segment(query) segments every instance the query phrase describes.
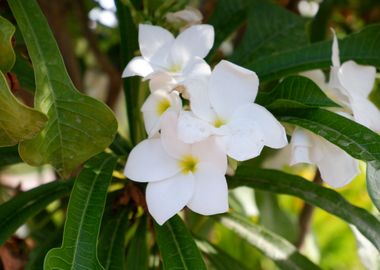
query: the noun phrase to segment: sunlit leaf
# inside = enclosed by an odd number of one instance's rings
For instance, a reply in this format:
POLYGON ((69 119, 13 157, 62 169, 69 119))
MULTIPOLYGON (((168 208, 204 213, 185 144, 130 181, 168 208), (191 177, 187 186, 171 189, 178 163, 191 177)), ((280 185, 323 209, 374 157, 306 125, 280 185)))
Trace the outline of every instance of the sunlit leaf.
POLYGON ((24 140, 31 139, 44 128, 48 118, 42 113, 32 108, 26 106, 17 100, 10 90, 6 79, 2 72, 0 72, 0 147, 14 145, 24 140))
POLYGON ((113 170, 116 164, 116 158, 108 154, 101 153, 91 159, 85 164, 83 169, 76 179, 70 198, 65 225, 62 246, 49 251, 45 259, 44 266, 44 270, 51 269, 104 269, 99 262, 97 255, 97 247, 99 230, 105 204, 107 191, 112 175, 113 170))
POLYGON ((162 259, 163 263, 164 269, 186 269, 190 270, 195 269, 200 270, 207 269, 204 262, 191 234, 179 216, 175 216, 161 226, 155 223, 155 229, 157 236, 157 241, 162 259))
POLYGON ((245 218, 236 214, 222 216, 220 219, 220 223, 234 232, 243 239, 256 247, 268 257, 270 258, 282 269, 294 270, 299 269, 320 269, 320 268, 298 252, 296 247, 286 240, 264 228, 251 222, 245 218))
POLYGON ((235 175, 229 181, 229 187, 246 186, 275 193, 291 195, 300 198, 310 204, 320 208, 342 219, 347 222, 356 226, 356 228, 380 250, 380 222, 373 216, 365 210, 351 204, 335 191, 313 183, 299 176, 289 174, 279 171, 254 168, 244 165, 239 167, 235 175))
POLYGON ((366 176, 368 193, 372 201, 378 210, 380 210, 380 162, 378 161, 367 162, 367 167, 366 176))
POLYGON ((14 64, 16 59, 12 44, 12 38, 15 32, 15 28, 9 21, 4 18, 0 16, 0 69, 2 72, 6 72, 10 71, 14 64))
POLYGON ((66 177, 80 164, 107 147, 112 141, 117 129, 117 122, 111 110, 101 102, 80 93, 76 90, 68 75, 58 48, 47 22, 35 0, 26 1, 18 0, 9 0, 9 4, 24 38, 34 67, 36 83, 35 108, 47 114, 49 120, 45 128, 33 139, 21 143, 19 150, 22 159, 29 164, 36 166, 48 163, 52 164, 60 174, 66 177))

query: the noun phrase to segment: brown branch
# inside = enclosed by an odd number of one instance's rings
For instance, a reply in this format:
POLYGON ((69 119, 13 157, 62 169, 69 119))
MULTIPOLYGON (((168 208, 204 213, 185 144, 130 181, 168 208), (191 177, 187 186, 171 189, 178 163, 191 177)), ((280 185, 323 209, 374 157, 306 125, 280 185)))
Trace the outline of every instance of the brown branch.
MULTIPOLYGON (((295 242, 295 246, 299 249, 303 246, 306 236, 310 230, 312 218, 314 210, 314 206, 311 205, 305 202, 304 201, 303 207, 300 213, 298 222, 300 231, 298 237, 297 241, 295 242)), ((317 170, 314 177, 313 182, 317 184, 322 184, 322 181, 320 173, 318 169, 317 170)))
POLYGON ((102 70, 108 75, 109 79, 108 93, 106 101, 106 104, 112 108, 115 106, 116 102, 121 91, 122 83, 121 74, 119 70, 113 65, 109 59, 100 49, 98 45, 98 41, 96 35, 89 27, 90 22, 88 16, 88 12, 82 0, 73 0, 72 3, 76 9, 77 14, 84 37, 87 39, 88 43, 98 62, 102 70))

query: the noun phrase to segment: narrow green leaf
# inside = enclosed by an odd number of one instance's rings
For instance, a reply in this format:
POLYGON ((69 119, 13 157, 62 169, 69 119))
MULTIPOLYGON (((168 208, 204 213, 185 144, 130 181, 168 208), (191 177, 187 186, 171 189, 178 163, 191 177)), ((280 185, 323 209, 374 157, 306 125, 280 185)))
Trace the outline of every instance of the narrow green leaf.
POLYGON ((290 100, 301 105, 298 107, 339 107, 339 105, 334 102, 330 99, 327 96, 313 81, 305 77, 301 76, 291 76, 286 78, 277 85, 272 91, 268 92, 259 92, 255 102, 270 109, 274 109, 283 107, 285 101, 290 100))
POLYGON ((15 32, 15 28, 9 21, 4 18, 0 16, 0 70, 3 72, 7 72, 11 70, 15 62, 16 58, 15 53, 13 49, 12 42, 12 38, 15 32))
POLYGON ((45 258, 44 269, 104 269, 99 262, 97 255, 97 247, 99 230, 105 204, 107 191, 112 175, 113 170, 116 164, 116 158, 106 153, 101 153, 91 159, 85 164, 83 169, 76 179, 73 190, 70 197, 66 221, 65 224, 63 240, 61 248, 51 249, 45 258))
POLYGON ((179 216, 175 216, 161 226, 155 223, 155 229, 157 236, 157 241, 163 263, 164 269, 168 270, 171 269, 180 269, 191 270, 196 269, 198 270, 207 269, 204 262, 191 234, 179 216))
POLYGON ((380 210, 380 162, 378 161, 367 162, 366 180, 367 184, 368 193, 372 201, 377 209, 380 210))
MULTIPOLYGON (((285 76, 307 70, 328 68, 332 65, 331 60, 331 41, 323 41, 300 48, 284 52, 280 52, 275 54, 245 63, 243 66, 255 71, 259 76, 261 81, 265 81, 277 79, 285 76)), ((374 66, 380 69, 380 56, 378 48, 380 47, 380 24, 375 24, 364 28, 362 31, 348 36, 339 42, 340 54, 340 58, 342 62, 349 60, 353 60, 361 64, 374 66)))
POLYGON ((123 207, 118 209, 110 209, 105 213, 103 217, 101 233, 100 235, 98 248, 99 258, 100 263, 103 265, 105 270, 115 269, 113 270, 125 269, 124 263, 125 259, 125 237, 126 231, 129 225, 128 216, 129 212, 127 208, 123 207))
POLYGON ((322 137, 341 148, 355 158, 367 161, 377 160, 380 161, 380 136, 369 129, 347 118, 326 110, 320 109, 293 109, 295 110, 274 111, 279 120, 305 128, 322 137))
POLYGON ((342 219, 351 224, 355 225, 360 232, 364 235, 380 250, 380 222, 373 216, 365 210, 351 204, 343 198, 340 194, 335 191, 316 184, 306 180, 304 178, 279 171, 254 168, 244 165, 239 167, 235 176, 230 178, 229 187, 246 186, 276 193, 291 195, 299 198, 310 204, 320 208, 342 219))
POLYGON ((69 194, 73 185, 73 181, 54 181, 54 182, 42 185, 26 192, 19 194, 10 200, 1 205, 0 206, 0 245, 4 243, 20 226, 26 222, 26 220, 35 215, 42 210, 49 204, 54 201, 69 194))
POLYGON ((66 177, 83 162, 104 149, 111 143, 117 130, 117 123, 113 113, 106 105, 99 101, 79 93, 75 88, 68 75, 58 48, 47 22, 35 0, 8 0, 9 4, 24 38, 34 67, 36 83, 35 108, 47 114, 49 120, 44 130, 33 139, 21 143, 19 150, 22 159, 29 164, 36 166, 48 163, 52 164, 60 174, 66 177))
POLYGON ((217 270, 248 270, 241 263, 218 247, 206 241, 197 241, 198 246, 201 250, 204 255, 210 262, 213 267, 217 270))
POLYGON ((215 36, 214 45, 207 57, 208 60, 211 60, 220 46, 222 42, 228 38, 239 26, 243 24, 247 17, 248 0, 219 0, 216 2, 216 6, 211 16, 207 22, 215 28, 215 36))
POLYGON ((234 52, 230 60, 237 63, 242 64, 251 62, 263 57, 301 47, 308 43, 308 39, 305 26, 306 20, 303 18, 268 0, 251 0, 248 11, 247 30, 241 42, 234 52))
POLYGON ((255 224, 247 220, 247 219, 236 214, 222 216, 220 220, 221 224, 233 231, 240 237, 256 247, 268 257, 272 259, 281 269, 295 270, 297 269, 301 270, 306 269, 310 270, 315 269, 320 269, 320 268, 298 252, 296 248, 288 241, 258 225, 255 224))
POLYGON ((129 245, 126 262, 126 269, 131 270, 148 270, 148 261, 149 255, 148 257, 147 236, 147 222, 145 214, 144 216, 140 218, 139 224, 135 233, 129 245))
POLYGON ((17 100, 10 90, 6 79, 2 72, 0 72, 0 143, 0 147, 14 145, 24 140, 30 139, 32 138, 43 129, 47 121, 47 117, 40 112, 32 108, 26 106, 17 100))
POLYGON ((0 168, 4 167, 5 166, 21 163, 22 161, 18 153, 18 146, 13 146, 9 147, 1 147, 0 150, 0 168))

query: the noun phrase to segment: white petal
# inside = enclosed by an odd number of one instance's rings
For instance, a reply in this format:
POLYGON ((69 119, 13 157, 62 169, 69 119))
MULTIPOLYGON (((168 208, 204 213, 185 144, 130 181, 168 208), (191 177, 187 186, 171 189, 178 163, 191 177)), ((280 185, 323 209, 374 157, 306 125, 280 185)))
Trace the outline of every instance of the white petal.
POLYGON ((139 143, 130 153, 124 170, 124 174, 133 181, 142 182, 159 181, 171 177, 176 174, 181 170, 178 165, 178 161, 169 156, 165 151, 162 146, 160 139, 148 139, 139 143))
POLYGON ((173 44, 171 54, 171 58, 172 64, 182 65, 186 65, 187 62, 193 58, 196 57, 204 58, 208 53, 213 46, 214 38, 214 30, 213 26, 209 25, 196 25, 190 27, 178 35, 173 44))
POLYGON ((183 76, 185 81, 191 79, 208 79, 211 74, 211 69, 207 62, 201 58, 197 57, 188 62, 183 71, 183 76))
POLYGON ((321 174, 321 178, 330 185, 335 188, 344 186, 345 185, 352 181, 352 179, 360 173, 358 161, 352 157, 344 151, 333 144, 323 139, 323 148, 324 156, 317 164, 321 174))
POLYGON ((371 66, 358 65, 353 61, 346 61, 341 67, 338 74, 339 80, 341 84, 347 91, 351 97, 359 96, 365 98, 367 98, 371 91, 374 85, 376 73, 376 69, 371 66))
POLYGON ((138 37, 139 41, 139 45, 142 56, 148 61, 156 64, 165 66, 170 49, 174 41, 173 35, 168 31, 162 27, 150 25, 140 24, 139 27, 139 35, 138 37))
POLYGON ((212 169, 213 171, 218 172, 224 175, 226 173, 228 165, 227 164, 227 157, 223 150, 219 146, 216 142, 215 137, 213 136, 192 145, 192 151, 191 149, 193 155, 199 158, 199 166, 207 167, 208 169, 212 169))
POLYGON ((257 75, 253 72, 249 70, 236 65, 227 61, 223 60, 215 66, 210 79, 209 91, 210 101, 217 114, 225 120, 228 120, 236 109, 241 106, 253 102, 257 94, 259 82, 257 75))
POLYGON ((313 164, 313 161, 311 159, 311 151, 314 144, 312 143, 313 138, 310 134, 309 132, 302 128, 296 127, 292 135, 291 141, 290 146, 291 144, 291 152, 290 165, 294 165, 300 163, 306 163, 313 164))
POLYGON ((158 182, 152 182, 148 184, 146 191, 146 197, 148 209, 151 214, 158 224, 162 225, 166 221, 184 208, 191 198, 194 192, 194 177, 191 173, 184 175, 186 174, 179 173, 172 177, 158 182))
POLYGON ((351 106, 353 112, 354 118, 355 121, 378 133, 380 132, 380 112, 378 108, 369 100, 364 98, 360 98, 358 97, 354 99, 352 99, 351 106))
POLYGON ((147 62, 144 58, 140 57, 134 57, 127 65, 122 74, 123 78, 132 76, 136 76, 136 75, 144 77, 152 73, 153 69, 149 62, 147 62))
POLYGON ((149 77, 149 87, 151 92, 153 92, 157 90, 163 90, 167 92, 169 92, 173 90, 176 84, 175 80, 169 74, 165 72, 157 72, 150 76, 149 77))
POLYGON ((162 144, 167 153, 174 158, 181 159, 185 155, 191 154, 191 149, 190 145, 185 143, 180 140, 178 136, 177 125, 177 115, 171 111, 169 111, 163 115, 161 121, 161 138, 162 144))
POLYGON ((195 174, 195 188, 193 197, 187 205, 191 210, 200 214, 205 215, 210 215, 223 213, 228 211, 228 189, 226 180, 224 174, 210 170, 206 168, 200 168, 195 174))
POLYGON ((322 70, 309 70, 311 71, 306 71, 299 74, 300 75, 306 77, 310 79, 316 84, 323 90, 327 88, 326 79, 325 75, 322 70))
POLYGON ((334 29, 331 29, 333 33, 332 53, 332 59, 333 67, 339 67, 340 65, 339 47, 337 38, 334 29))
POLYGON ((256 123, 257 128, 259 129, 264 136, 264 145, 273 148, 280 148, 285 147, 288 143, 286 135, 285 129, 275 117, 265 108, 257 104, 252 103, 242 107, 237 110, 233 117, 235 119, 239 118, 242 119, 246 119, 247 122, 251 121, 256 123))
POLYGON ((192 143, 198 142, 205 139, 214 133, 215 128, 207 122, 203 120, 196 117, 192 112, 186 111, 182 111, 178 119, 178 136, 183 142, 191 144, 192 143))

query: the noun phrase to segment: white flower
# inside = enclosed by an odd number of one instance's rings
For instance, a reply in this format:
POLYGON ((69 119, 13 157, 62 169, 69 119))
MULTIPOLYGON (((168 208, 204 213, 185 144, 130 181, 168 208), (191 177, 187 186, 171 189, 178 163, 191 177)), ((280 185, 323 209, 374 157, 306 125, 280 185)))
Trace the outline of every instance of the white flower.
POLYGON ((253 103, 257 94, 259 81, 255 73, 227 61, 222 61, 215 67, 207 84, 199 81, 186 85, 190 95, 191 108, 192 112, 186 111, 181 112, 178 127, 179 136, 184 142, 191 143, 200 141, 212 135, 216 135, 216 139, 227 155, 239 161, 246 160, 258 156, 265 145, 274 148, 279 148, 284 147, 287 143, 286 133, 282 125, 276 120, 272 114, 263 107, 253 103))
POLYGON ((141 24, 139 26, 139 45, 142 56, 135 57, 129 62, 122 75, 124 77, 139 75, 145 78, 151 78, 154 74, 164 72, 169 74, 179 83, 190 77, 210 75, 210 67, 203 59, 208 53, 213 46, 214 38, 214 28, 210 25, 196 25, 187 29, 174 38, 170 32, 163 28, 156 26, 141 24))
POLYGON ((171 12, 166 14, 166 19, 169 23, 176 24, 181 24, 185 25, 180 29, 186 29, 187 27, 201 23, 203 19, 203 15, 202 14, 199 10, 192 7, 187 7, 184 9, 173 13, 171 12))
POLYGON ((175 84, 171 77, 165 74, 160 74, 160 76, 155 76, 149 83, 151 93, 146 100, 143 105, 141 109, 143 115, 145 127, 147 133, 150 138, 154 136, 159 131, 160 127, 161 119, 165 112, 167 112, 169 109, 174 112, 178 115, 182 108, 182 104, 181 100, 177 91, 172 91, 175 84))
POLYGON ((226 212, 228 209, 228 190, 226 180, 224 175, 227 168, 227 157, 219 148, 212 137, 201 142, 192 144, 185 144, 178 139, 176 127, 177 123, 177 117, 173 112, 167 112, 162 120, 161 138, 157 138, 144 140, 133 149, 129 155, 124 173, 129 179, 140 182, 148 182, 146 193, 146 198, 149 211, 158 224, 162 224, 186 206, 195 212, 205 215, 211 215, 226 212))

